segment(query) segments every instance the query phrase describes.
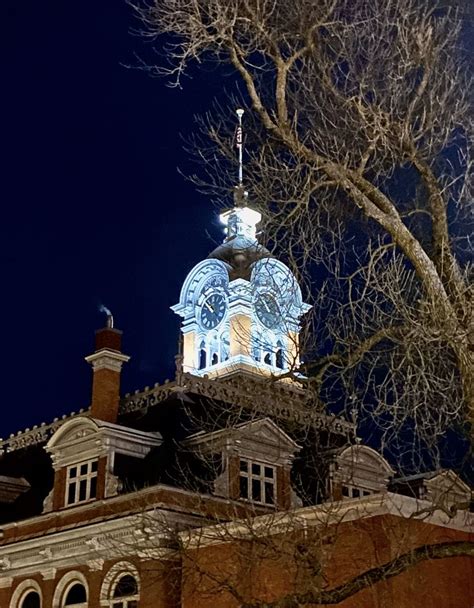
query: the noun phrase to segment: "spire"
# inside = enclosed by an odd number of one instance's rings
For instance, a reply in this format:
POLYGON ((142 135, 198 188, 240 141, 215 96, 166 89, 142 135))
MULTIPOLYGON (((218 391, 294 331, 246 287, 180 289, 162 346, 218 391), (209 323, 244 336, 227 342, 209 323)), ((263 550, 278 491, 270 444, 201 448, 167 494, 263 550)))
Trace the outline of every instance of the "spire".
POLYGON ((239 180, 239 187, 243 189, 243 138, 242 117, 245 111, 241 108, 239 108, 235 111, 238 117, 238 123, 236 138, 237 146, 239 154, 239 174, 238 172, 239 180))
POLYGON ((256 225, 261 221, 261 214, 253 209, 247 206, 248 193, 245 189, 243 183, 243 134, 242 119, 244 112, 243 108, 238 108, 236 112, 238 119, 238 124, 236 134, 236 144, 238 151, 238 184, 234 189, 234 207, 226 211, 220 215, 220 221, 226 225, 226 238, 224 242, 227 242, 238 237, 245 240, 247 245, 252 245, 257 243, 256 234, 256 225))

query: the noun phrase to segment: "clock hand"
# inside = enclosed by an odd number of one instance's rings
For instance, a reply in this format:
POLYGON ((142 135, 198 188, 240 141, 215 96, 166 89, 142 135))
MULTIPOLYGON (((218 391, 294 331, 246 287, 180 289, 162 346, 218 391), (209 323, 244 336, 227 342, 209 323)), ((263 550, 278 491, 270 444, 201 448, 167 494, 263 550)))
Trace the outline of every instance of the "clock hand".
POLYGON ((211 306, 206 300, 204 303, 204 305, 212 314, 214 311, 214 310, 211 306))

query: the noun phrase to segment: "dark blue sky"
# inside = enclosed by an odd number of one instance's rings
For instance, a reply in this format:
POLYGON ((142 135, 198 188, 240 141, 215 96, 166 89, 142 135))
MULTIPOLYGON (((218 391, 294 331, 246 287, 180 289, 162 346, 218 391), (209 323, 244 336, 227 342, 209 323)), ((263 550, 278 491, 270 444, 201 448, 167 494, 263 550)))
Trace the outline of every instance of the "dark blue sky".
POLYGON ((112 308, 117 324, 124 332, 124 351, 133 357, 123 375, 123 391, 131 391, 173 375, 179 323, 168 307, 178 300, 180 286, 191 266, 203 258, 222 237, 213 206, 177 173, 177 167, 188 168, 179 134, 193 131, 193 113, 206 110, 224 83, 210 72, 187 82, 184 91, 167 88, 164 80, 150 78, 144 72, 121 67, 134 62, 135 53, 146 54, 143 41, 129 34, 135 23, 131 11, 122 0, 83 0, 74 3, 61 0, 3 0, 0 4, 1 86, 1 175, 0 268, 2 284, 0 315, 2 322, 2 377, 0 437, 88 405, 90 394, 90 369, 82 358, 93 350, 93 331, 103 324, 104 316, 98 312, 99 301, 112 308))

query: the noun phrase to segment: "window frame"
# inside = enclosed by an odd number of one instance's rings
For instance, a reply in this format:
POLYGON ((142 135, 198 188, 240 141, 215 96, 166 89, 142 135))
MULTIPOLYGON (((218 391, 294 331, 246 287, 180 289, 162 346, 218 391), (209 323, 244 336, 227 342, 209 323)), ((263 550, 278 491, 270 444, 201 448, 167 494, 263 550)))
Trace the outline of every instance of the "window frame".
MULTIPOLYGON (((135 565, 130 562, 122 561, 113 565, 104 577, 100 593, 100 606, 108 608, 117 608, 123 606, 125 602, 136 602, 139 606, 141 591, 141 581, 139 572, 135 565), (137 594, 121 598, 114 598, 113 596, 120 580, 126 575, 134 577, 137 587, 137 594)), ((125 608, 129 608, 126 603, 125 608)))
POLYGON ((86 585, 82 581, 78 580, 73 580, 66 588, 63 593, 61 604, 61 608, 88 608, 88 589, 86 585), (72 588, 78 585, 83 586, 85 593, 86 597, 86 601, 72 604, 66 604, 67 597, 72 588))
POLYGON ((277 465, 240 456, 239 459, 239 498, 253 503, 271 507, 276 507, 277 499, 277 465), (258 483, 260 487, 260 500, 254 499, 253 494, 254 481, 258 483), (272 502, 266 500, 266 489, 267 485, 272 485, 272 502), (246 479, 247 490, 246 497, 242 491, 242 479, 246 479), (253 472, 253 466, 257 466, 261 469, 258 474, 253 472), (272 476, 266 475, 265 469, 272 469, 272 476), (242 463, 246 463, 246 471, 242 467, 242 463))
POLYGON ((352 485, 354 484, 343 483, 341 489, 342 499, 353 499, 364 498, 374 493, 374 491, 369 488, 358 486, 352 485), (346 489, 347 493, 344 493, 346 489))
POLYGON ((94 458, 72 464, 67 466, 66 473, 65 493, 64 502, 65 506, 68 507, 86 503, 96 499, 97 497, 98 463, 98 458, 94 458), (80 499, 81 491, 81 481, 86 483, 85 499, 80 499), (70 488, 75 485, 74 494, 74 500, 69 501, 70 493, 70 488), (81 467, 86 465, 87 469, 85 473, 81 473, 81 467), (94 494, 92 496, 92 482, 95 478, 94 494), (74 476, 71 474, 74 469, 76 473, 74 476), (96 465, 95 470, 92 469, 94 464, 96 465))

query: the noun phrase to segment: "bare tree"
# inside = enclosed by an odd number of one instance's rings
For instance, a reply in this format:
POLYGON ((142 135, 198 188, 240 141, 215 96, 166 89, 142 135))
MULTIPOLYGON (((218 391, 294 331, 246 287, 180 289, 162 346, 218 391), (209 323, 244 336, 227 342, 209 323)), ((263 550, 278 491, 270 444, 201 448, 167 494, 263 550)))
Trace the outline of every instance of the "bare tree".
MULTIPOLYGON (((263 216, 265 244, 278 252, 297 274, 315 306, 303 348, 308 390, 327 408, 344 406, 395 456, 399 468, 423 469, 425 448, 430 448, 430 466, 435 464, 439 441, 452 426, 471 425, 474 419, 473 356, 473 294, 470 257, 470 140, 473 130, 469 112, 470 76, 461 51, 462 13, 445 3, 424 3, 417 0, 296 0, 149 0, 132 4, 141 21, 141 34, 152 40, 164 37, 163 63, 145 68, 170 78, 172 85, 181 86, 186 70, 204 62, 231 68, 241 88, 198 120, 201 134, 190 141, 190 148, 200 162, 200 174, 191 178, 202 189, 224 202, 236 176, 233 113, 238 104, 247 108, 245 187, 263 216)), ((252 517, 240 557, 232 554, 227 573, 219 560, 220 572, 205 567, 205 530, 179 536, 179 556, 210 589, 226 590, 239 604, 253 608, 333 604, 426 560, 473 553, 471 545, 424 540, 411 544, 402 534, 391 557, 336 587, 325 585, 322 542, 329 526, 309 534, 308 542, 287 544, 275 535, 275 520, 270 520, 268 534, 256 534, 252 517), (283 598, 266 602, 241 592, 242 570, 235 571, 236 564, 259 564, 287 553, 292 561, 293 583, 306 582, 283 598)), ((236 544, 237 534, 226 531, 221 541, 236 544)), ((290 530, 298 529, 296 517, 287 519, 290 530)), ((332 525, 337 540, 343 521, 332 525)))
POLYGON ((315 299, 314 343, 307 349, 308 373, 315 388, 326 403, 336 400, 378 419, 385 432, 385 440, 399 436, 403 425, 414 425, 425 442, 434 443, 452 422, 473 420, 472 287, 469 281, 469 194, 470 82, 458 43, 462 25, 459 12, 443 4, 423 3, 416 0, 383 0, 373 3, 356 0, 281 1, 277 0, 153 0, 134 6, 143 24, 142 34, 151 38, 165 35, 166 63, 149 67, 180 85, 188 65, 207 61, 233 67, 244 88, 227 107, 200 119, 208 140, 207 148, 201 141, 197 152, 209 175, 195 181, 221 197, 229 191, 229 173, 221 171, 224 165, 233 173, 232 131, 229 108, 238 101, 251 107, 247 143, 246 186, 265 218, 265 236, 306 279, 315 299), (315 264, 323 264, 329 274, 324 284, 315 282, 315 264))

